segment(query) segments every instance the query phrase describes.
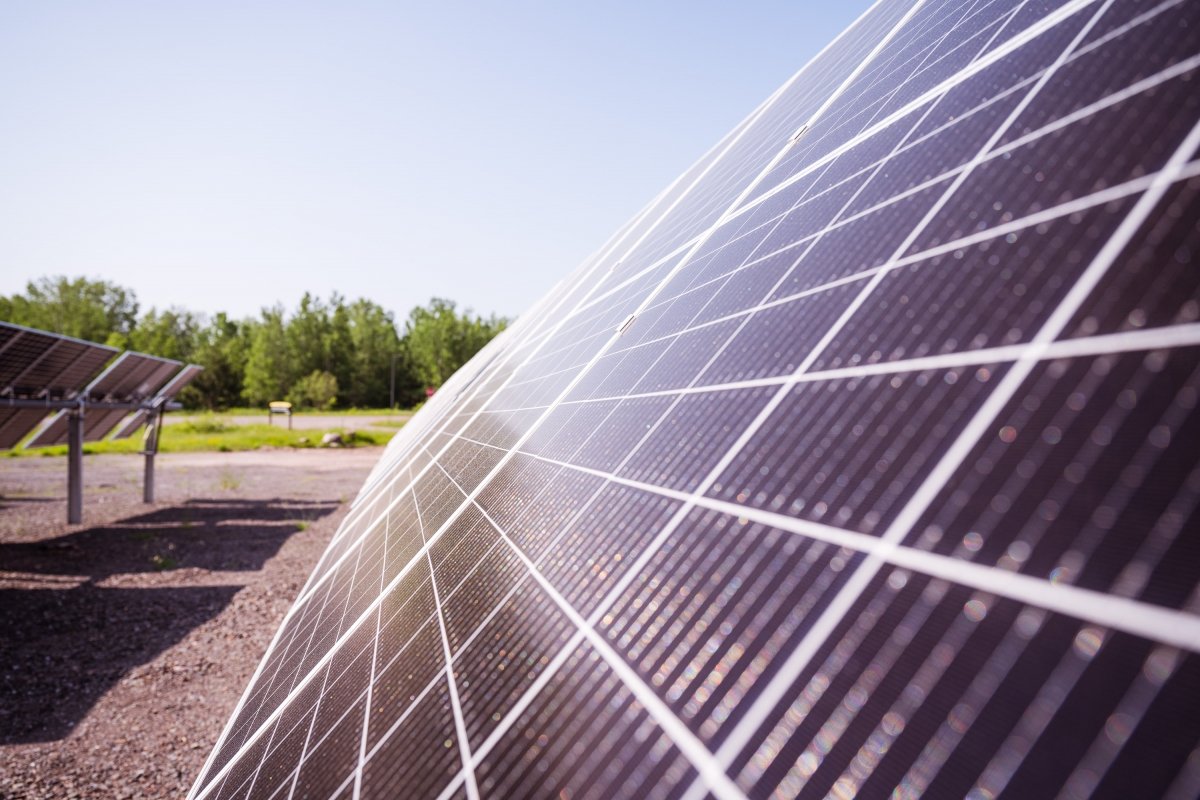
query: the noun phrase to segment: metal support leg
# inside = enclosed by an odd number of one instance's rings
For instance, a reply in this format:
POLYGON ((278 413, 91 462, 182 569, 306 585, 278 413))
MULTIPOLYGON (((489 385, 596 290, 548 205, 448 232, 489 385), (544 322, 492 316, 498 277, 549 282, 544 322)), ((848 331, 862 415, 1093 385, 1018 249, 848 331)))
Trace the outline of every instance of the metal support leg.
POLYGON ((162 422, 162 416, 161 411, 148 415, 143 441, 143 454, 145 459, 143 485, 143 503, 152 504, 155 500, 155 457, 157 453, 158 440, 162 422))
POLYGON ((69 414, 68 421, 68 524, 78 524, 82 522, 83 491, 83 415, 81 411, 76 411, 69 414))
POLYGON ((154 503, 155 486, 154 483, 154 465, 155 453, 151 452, 145 452, 144 481, 143 502, 147 504, 154 503))

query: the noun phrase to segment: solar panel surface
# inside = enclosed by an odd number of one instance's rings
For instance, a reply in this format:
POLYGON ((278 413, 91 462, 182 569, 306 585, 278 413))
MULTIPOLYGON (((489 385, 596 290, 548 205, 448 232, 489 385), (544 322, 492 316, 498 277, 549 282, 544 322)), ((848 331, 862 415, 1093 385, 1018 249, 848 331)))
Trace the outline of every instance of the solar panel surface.
MULTIPOLYGON (((89 400, 97 402, 124 403, 140 402, 151 398, 181 366, 180 362, 130 351, 126 351, 87 386, 85 390, 89 400)), ((129 414, 128 409, 106 409, 94 408, 87 412, 84 424, 84 441, 100 441, 129 414)), ((68 412, 60 411, 47 421, 44 427, 26 444, 29 448, 65 444, 68 439, 68 412)))
POLYGON ((879 3, 452 379, 393 440, 282 624, 195 785, 193 797, 765 797, 1193 797, 1200 794, 1200 413, 1200 160, 1200 2, 912 0, 879 3))
MULTIPOLYGON (((77 396, 87 382, 118 351, 113 348, 64 336, 31 329, 0 321, 0 397, 27 400, 68 400, 77 396)), ((17 444, 47 416, 49 409, 23 408, 0 408, 0 449, 7 449, 17 444)))

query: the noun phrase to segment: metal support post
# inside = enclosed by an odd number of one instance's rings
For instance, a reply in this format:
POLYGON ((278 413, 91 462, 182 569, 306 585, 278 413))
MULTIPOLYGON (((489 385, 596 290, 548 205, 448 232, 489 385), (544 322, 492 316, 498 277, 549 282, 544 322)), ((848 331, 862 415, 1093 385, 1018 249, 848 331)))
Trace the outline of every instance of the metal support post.
POLYGON ((143 503, 152 504, 155 500, 155 461, 162 422, 162 412, 158 408, 148 414, 143 435, 143 454, 145 460, 143 486, 143 503))
POLYGON ((82 522, 83 491, 83 450, 84 416, 83 407, 81 406, 69 413, 68 423, 68 524, 78 524, 82 522))

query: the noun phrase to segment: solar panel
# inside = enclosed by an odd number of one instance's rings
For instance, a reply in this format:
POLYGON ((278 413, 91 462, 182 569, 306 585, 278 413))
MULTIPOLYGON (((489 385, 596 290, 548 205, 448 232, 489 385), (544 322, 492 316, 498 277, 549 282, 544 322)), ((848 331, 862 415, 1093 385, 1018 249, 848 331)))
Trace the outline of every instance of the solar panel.
MULTIPOLYGON (((85 391, 90 401, 108 403, 137 403, 151 398, 180 367, 180 362, 127 350, 100 375, 87 386, 85 391)), ((100 441, 129 414, 128 409, 102 409, 96 408, 88 411, 85 420, 84 441, 100 441)), ((25 446, 36 447, 66 444, 68 436, 68 412, 62 410, 50 419, 25 446)))
POLYGON ((875 6, 449 382, 393 439, 277 632, 193 788, 193 797, 387 797, 1194 797, 1200 794, 1200 280, 1199 1, 886 0, 875 6))
MULTIPOLYGON (((173 400, 204 368, 189 363, 154 396, 153 401, 156 405, 164 404, 173 400)), ((148 414, 147 410, 138 410, 132 414, 124 421, 113 435, 114 439, 127 438, 139 429, 146 421, 148 414)))
MULTIPOLYGON (((19 400, 70 400, 77 396, 89 379, 118 351, 114 348, 0 321, 0 398, 19 400)), ((12 448, 45 418, 49 409, 25 408, 0 408, 0 449, 12 448)))

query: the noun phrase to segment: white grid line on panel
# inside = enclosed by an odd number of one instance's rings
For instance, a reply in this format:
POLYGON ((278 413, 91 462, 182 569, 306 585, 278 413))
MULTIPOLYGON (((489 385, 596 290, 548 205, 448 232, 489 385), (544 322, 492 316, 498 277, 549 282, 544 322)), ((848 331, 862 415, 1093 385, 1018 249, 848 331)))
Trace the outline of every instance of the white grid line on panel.
MULTIPOLYGON (((641 704, 689 762, 694 766, 713 794, 722 800, 745 800, 745 796, 728 777, 708 749, 624 660, 594 628, 595 620, 584 618, 541 573, 536 566, 477 501, 472 503, 499 535, 501 539, 526 568, 527 572, 575 626, 581 641, 585 639, 641 704)), ((453 476, 438 464, 447 478, 458 485, 453 476)), ((573 651, 579 642, 562 647, 564 651, 573 651)))
POLYGON ((767 200, 818 169, 824 166, 924 105, 938 98, 1014 52, 1098 0, 1073 0, 1045 16, 1020 33, 1016 34, 994 50, 975 61, 954 76, 933 87, 870 127, 792 175, 787 180, 760 196, 756 197, 736 213, 740 215, 767 200))
MULTIPOLYGON (((794 378, 796 384, 936 369, 945 369, 1015 361, 1033 354, 1040 360, 1047 360, 1143 350, 1200 345, 1200 329, 1196 322, 1168 326, 1059 340, 1041 349, 1030 343, 1005 345, 826 369, 805 373, 794 378)), ((624 400, 715 393, 782 385, 794 379, 791 374, 735 381, 572 401, 562 405, 580 405, 624 400)), ((455 434, 472 442, 468 437, 455 434)))
MULTIPOLYGON (((322 688, 318 696, 308 728, 304 744, 301 750, 301 754, 297 761, 297 766, 295 771, 292 776, 292 779, 288 794, 288 800, 292 800, 295 794, 300 769, 304 762, 306 757, 311 750, 315 750, 320 744, 328 733, 336 726, 336 722, 328 731, 318 733, 319 737, 315 745, 310 749, 310 743, 312 745, 314 729, 317 717, 320 713, 321 705, 323 701, 331 678, 336 681, 339 676, 332 676, 328 670, 322 679, 322 688)), ((342 614, 339 620, 339 628, 344 620, 346 609, 348 605, 348 599, 344 601, 342 614)), ((352 709, 352 705, 339 716, 337 723, 353 710, 352 709)), ((315 636, 316 628, 315 627, 305 651, 306 655, 308 647, 311 647, 312 636, 315 636)), ((271 723, 267 722, 264 726, 271 723)), ((361 550, 359 556, 361 558, 361 550)))
MULTIPOLYGON (((800 131, 810 129, 825 113, 849 88, 895 37, 911 20, 924 4, 926 0, 916 0, 896 24, 876 45, 841 83, 809 117, 802 125, 800 131)), ((766 177, 791 152, 801 137, 791 136, 764 169, 762 177, 766 177)), ((761 179, 746 186, 721 218, 723 221, 733 216, 736 211, 750 195, 761 179)), ((721 223, 713 225, 713 231, 721 223)), ((702 238, 708 238, 711 232, 702 238)))
MULTIPOLYGON (((1072 0, 1008 40, 954 76, 937 85, 878 122, 762 194, 754 197, 732 213, 730 219, 742 216, 819 169, 827 166, 837 158, 861 144, 927 103, 946 93, 975 75, 1006 57, 1021 47, 1098 0, 1072 0)), ((664 257, 654 264, 627 278, 622 285, 632 282, 665 261, 664 257)), ((607 295, 599 295, 593 302, 601 301, 607 295)), ((706 232, 695 239, 705 238, 710 233, 706 232)), ((618 290, 621 286, 614 286, 608 293, 618 290)))
MULTIPOLYGON (((474 773, 470 742, 467 732, 453 666, 453 662, 445 620, 430 548, 426 546, 424 550, 434 596, 435 606, 445 664, 444 672, 448 684, 451 703, 468 798, 472 800, 479 800, 479 793, 474 773)), ((419 501, 414 497, 414 503, 423 540, 425 540, 425 530, 419 501)))
MULTIPOLYGON (((898 80, 896 87, 885 95, 872 102, 875 107, 866 123, 859 123, 859 133, 869 128, 888 103, 903 87, 904 83, 914 78, 924 71, 926 64, 940 46, 958 27, 967 23, 996 0, 990 0, 979 9, 975 9, 980 0, 974 0, 969 6, 962 10, 962 15, 954 22, 948 25, 944 33, 934 42, 926 46, 921 53, 915 54, 904 62, 895 66, 888 72, 878 76, 870 83, 863 86, 858 93, 859 98, 874 87, 888 80, 896 81, 898 73, 907 68, 919 57, 917 64, 911 67, 906 77, 898 80)), ((1001 18, 997 18, 988 27, 997 24, 998 28, 972 59, 973 61, 983 54, 1004 25, 999 25, 1001 18)), ((974 37, 970 37, 946 53, 941 54, 934 64, 951 55, 957 50, 970 44, 974 37)), ((863 113, 861 112, 852 118, 834 123, 832 130, 837 130, 844 125, 851 124, 863 113)), ((806 131, 812 128, 817 118, 823 114, 829 103, 801 129, 806 131)), ((799 142, 798 137, 790 141, 793 146, 799 142)), ((1008 16, 1015 14, 1016 8, 1008 16)), ((734 216, 741 216, 735 212, 734 216)))
POLYGON ((435 536, 407 563, 401 568, 381 593, 339 637, 307 673, 276 706, 258 727, 243 743, 222 768, 196 796, 196 800, 207 796, 214 788, 213 784, 229 770, 249 749, 260 736, 267 726, 277 718, 312 680, 369 617, 382 602, 389 592, 397 586, 409 573, 436 537, 435 536))
MULTIPOLYGON (((295 796, 299 774, 310 752, 315 752, 328 738, 336 727, 353 712, 353 704, 338 716, 328 728, 320 733, 311 749, 306 745, 304 755, 298 760, 296 769, 291 776, 291 785, 288 798, 292 800, 295 796)), ((343 781, 343 785, 354 778, 352 772, 347 781, 343 781)), ((312 728, 310 724, 310 738, 312 733, 312 728)), ((313 722, 315 722, 316 713, 314 713, 313 722)))
MULTIPOLYGON (((882 5, 882 0, 878 0, 868 11, 863 13, 855 22, 832 41, 790 78, 753 112, 753 118, 738 135, 739 140, 744 132, 752 127, 778 99, 786 94, 791 87, 799 81, 801 77, 842 39, 848 36, 877 7, 882 5)), ((711 231, 711 225, 701 225, 699 236, 684 239, 686 244, 681 248, 674 248, 669 252, 677 252, 688 249, 691 242, 706 238, 711 231)), ((769 144, 764 144, 761 152, 752 151, 741 155, 748 158, 748 162, 757 163, 758 157, 769 150, 769 144)), ((648 257, 655 264, 662 264, 667 259, 661 256, 655 259, 655 254, 661 251, 662 244, 655 242, 657 249, 652 250, 648 257)), ((889 39, 906 24, 911 15, 911 11, 885 36, 889 39)), ((722 205, 714 205, 707 208, 701 208, 699 212, 693 211, 693 215, 707 216, 722 205)), ((620 261, 625 260, 631 256, 647 237, 643 235, 620 261)), ((679 220, 672 220, 676 225, 667 233, 677 239, 681 236, 679 220)), ((722 194, 736 183, 731 181, 724 184, 719 184, 715 187, 718 194, 722 194)), ((639 277, 655 267, 638 270, 639 277)), ((877 53, 873 52, 864 58, 869 61, 875 57, 877 53)), ((740 200, 740 196, 728 208, 735 208, 740 200)), ((735 144, 737 140, 731 140, 726 152, 735 144)), ((785 141, 784 150, 790 145, 790 141, 785 141)), ((703 178, 704 174, 697 176, 697 183, 703 178)), ((750 191, 753 187, 752 183, 745 191, 750 191)), ((925 0, 918 0, 917 5, 921 5, 925 0)), ((715 164, 708 167, 706 174, 715 164)), ((773 165, 777 161, 773 160, 769 163, 773 165)), ((723 181, 724 175, 717 179, 723 181)), ((792 136, 790 131, 787 136, 792 136)))
MULTIPOLYGON (((381 605, 376 614, 376 626, 372 644, 371 666, 368 680, 357 764, 352 774, 354 786, 352 796, 353 800, 360 800, 363 768, 366 758, 366 750, 375 683, 378 669, 379 641, 383 620, 383 610, 381 605)), ((387 564, 388 540, 386 530, 391 521, 389 512, 384 518, 385 531, 382 544, 382 552, 379 559, 381 565, 387 564)), ((385 573, 381 567, 378 594, 382 596, 385 573)), ((414 509, 417 504, 414 496, 414 509)))
MULTIPOLYGON (((818 621, 795 649, 784 666, 755 702, 751 710, 718 750, 718 755, 726 765, 750 739, 758 722, 768 714, 833 630, 884 562, 877 556, 872 556, 859 567, 818 621)), ((1193 155, 1200 142, 1200 125, 1196 125, 1181 144, 1158 177, 1122 222, 1033 340, 1035 345, 1045 347, 1056 338, 1170 186, 1174 175, 1193 155)), ((948 481, 971 449, 1005 406, 1038 362, 1038 357, 1026 355, 1014 364, 882 536, 884 546, 895 547, 948 481)), ((1108 7, 1107 2, 1073 41, 1073 46, 1085 35, 1108 7)))
MULTIPOLYGON (((190 798, 200 787, 201 783, 212 763, 216 758, 250 696, 267 665, 268 661, 264 655, 243 692, 233 712, 227 722, 216 744, 210 753, 195 783, 188 794, 190 798)), ((271 652, 277 645, 286 629, 282 621, 276 630, 268 647, 267 654, 271 652)), ((278 676, 278 671, 282 664, 276 666, 276 673, 271 676, 272 683, 278 676)), ((324 605, 328 598, 326 596, 318 615, 324 610, 324 605)), ((306 647, 311 644, 312 633, 311 632, 306 647)), ((234 760, 232 756, 227 763, 228 767, 234 760)), ((271 723, 268 721, 261 724, 260 728, 271 723)))
MULTIPOLYGON (((1061 583, 904 545, 885 542, 880 536, 865 534, 689 492, 676 490, 650 483, 544 456, 522 452, 527 457, 603 479, 610 483, 640 490, 862 553, 891 564, 955 583, 1192 651, 1200 652, 1200 616, 1185 610, 1176 610, 1137 600, 1061 583)), ((498 450, 488 443, 457 437, 480 446, 498 450)))

